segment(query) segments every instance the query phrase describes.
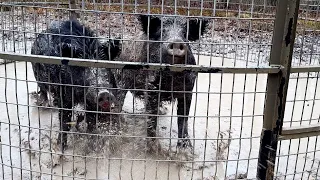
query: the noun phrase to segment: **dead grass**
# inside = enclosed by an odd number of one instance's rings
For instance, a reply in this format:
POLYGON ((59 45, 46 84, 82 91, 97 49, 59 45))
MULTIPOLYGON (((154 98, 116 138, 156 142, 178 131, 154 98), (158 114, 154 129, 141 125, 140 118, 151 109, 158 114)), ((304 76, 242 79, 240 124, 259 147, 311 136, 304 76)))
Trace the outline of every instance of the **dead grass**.
POLYGON ((298 20, 298 26, 299 28, 303 28, 309 30, 320 30, 320 22, 315 20, 298 20))
MULTIPOLYGON (((243 12, 240 14, 234 11, 218 10, 214 11, 211 9, 205 9, 201 10, 196 8, 179 7, 175 9, 174 7, 166 6, 162 9, 161 6, 155 6, 150 8, 150 14, 163 14, 178 15, 191 16, 214 17, 221 17, 221 19, 216 19, 215 22, 225 22, 229 24, 228 27, 232 26, 236 27, 239 18, 242 22, 239 24, 242 26, 248 26, 250 20, 245 20, 253 16, 249 13, 243 12), (233 17, 235 19, 229 19, 233 17)), ((93 3, 87 3, 83 9, 90 10, 95 10, 102 11, 98 14, 105 14, 102 12, 114 13, 148 13, 148 5, 140 5, 135 7, 131 5, 125 4, 124 6, 103 4, 97 5, 95 7, 93 3)), ((66 9, 58 10, 53 8, 49 8, 35 7, 34 8, 26 7, 23 9, 27 9, 30 13, 39 15, 43 15, 47 13, 53 14, 57 14, 58 16, 68 14, 68 5, 60 6, 66 9)), ((259 19, 255 20, 251 20, 252 29, 260 31, 269 32, 273 32, 273 20, 268 20, 259 19)), ((298 24, 297 31, 300 32, 304 29, 313 30, 320 30, 320 22, 315 20, 298 20, 298 24)), ((254 14, 253 17, 262 18, 267 16, 263 15, 254 14)), ((88 15, 95 12, 87 12, 88 15)), ((47 4, 46 7, 50 7, 47 4)))

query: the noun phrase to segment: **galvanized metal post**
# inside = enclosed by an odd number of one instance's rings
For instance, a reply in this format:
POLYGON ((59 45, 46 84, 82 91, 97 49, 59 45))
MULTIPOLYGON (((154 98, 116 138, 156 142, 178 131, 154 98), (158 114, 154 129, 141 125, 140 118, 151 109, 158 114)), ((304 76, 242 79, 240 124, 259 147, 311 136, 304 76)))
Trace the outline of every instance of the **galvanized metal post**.
POLYGON ((283 70, 277 74, 268 74, 267 90, 264 115, 263 129, 261 135, 260 149, 258 163, 257 178, 263 180, 273 180, 274 174, 274 169, 277 149, 278 137, 281 133, 285 108, 286 99, 289 79, 292 57, 294 43, 299 9, 300 0, 277 0, 277 7, 275 23, 270 59, 270 65, 283 65, 283 70))

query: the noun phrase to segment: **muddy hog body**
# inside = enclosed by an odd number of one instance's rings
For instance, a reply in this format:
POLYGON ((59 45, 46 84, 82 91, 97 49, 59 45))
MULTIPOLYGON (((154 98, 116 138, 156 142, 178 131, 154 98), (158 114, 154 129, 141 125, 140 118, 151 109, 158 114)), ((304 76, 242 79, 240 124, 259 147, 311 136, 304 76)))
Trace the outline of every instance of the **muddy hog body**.
MULTIPOLYGON (((142 62, 174 64, 182 64, 195 65, 196 63, 194 56, 188 43, 188 40, 198 40, 200 35, 202 35, 207 24, 207 20, 189 19, 181 17, 158 17, 142 15, 138 17, 142 27, 143 34, 141 36, 143 40, 151 40, 148 42, 135 42, 128 51, 125 47, 118 60, 121 61, 142 62)), ((116 80, 120 88, 135 89, 130 91, 136 96, 146 98, 146 108, 149 114, 158 114, 162 102, 167 101, 173 101, 177 100, 178 128, 178 137, 180 138, 177 145, 182 147, 191 146, 190 140, 188 138, 188 116, 190 108, 192 96, 192 92, 197 74, 198 73, 192 72, 144 71, 140 70, 125 69, 117 71, 116 80), (158 90, 145 92, 145 89, 150 90, 158 90)), ((147 134, 150 138, 156 136, 157 116, 150 116, 148 121, 147 134)), ((122 91, 122 99, 124 99, 126 91, 122 91)))
MULTIPOLYGON (((32 63, 35 77, 37 81, 48 83, 38 83, 40 100, 44 102, 48 101, 48 93, 52 94, 55 105, 61 108, 71 109, 78 104, 84 104, 85 110, 92 111, 110 111, 111 105, 116 101, 115 92, 109 88, 116 88, 115 79, 110 69, 73 66, 67 65, 67 61, 63 61, 61 65, 57 65, 41 63, 32 63), (59 83, 57 84, 47 84, 49 83, 59 83)), ((41 55, 63 57, 91 59, 101 59, 105 60, 112 59, 120 53, 119 41, 102 44, 94 37, 94 33, 88 28, 83 26, 77 21, 70 20, 59 23, 53 22, 45 32, 49 34, 39 34, 36 39, 32 47, 31 53, 35 55, 41 55)), ((68 110, 59 110, 60 127, 62 131, 69 131, 72 115, 72 111, 68 110)), ((86 112, 86 121, 88 125, 88 131, 94 130, 98 113, 86 112)), ((67 144, 67 133, 60 133, 58 141, 64 149, 67 144)))

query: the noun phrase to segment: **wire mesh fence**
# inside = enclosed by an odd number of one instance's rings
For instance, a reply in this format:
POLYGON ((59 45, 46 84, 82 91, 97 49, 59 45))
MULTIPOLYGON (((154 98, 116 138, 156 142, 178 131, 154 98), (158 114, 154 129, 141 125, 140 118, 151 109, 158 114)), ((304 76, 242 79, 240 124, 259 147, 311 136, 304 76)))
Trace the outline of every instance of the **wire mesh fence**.
MULTIPOLYGON (((319 98, 319 89, 318 84, 319 76, 319 72, 310 73, 292 73, 290 77, 284 121, 283 128, 290 127, 296 126, 296 127, 308 125, 317 124, 319 119, 319 112, 315 111, 315 109, 319 103, 318 96, 319 98)), ((307 137, 289 140, 283 140, 279 142, 278 156, 276 170, 279 178, 288 179, 319 179, 318 170, 318 166, 317 155, 319 146, 317 140, 319 136, 310 136, 312 137, 307 137)), ((314 53, 318 51, 316 46, 312 46, 317 44, 316 39, 313 44, 307 43, 309 37, 318 36, 319 27, 307 25, 311 19, 316 20, 311 22, 317 22, 318 16, 317 14, 318 10, 315 6, 307 9, 303 9, 299 17, 298 24, 298 29, 296 36, 296 43, 294 50, 295 57, 293 60, 293 66, 303 66, 306 64, 312 64, 311 66, 319 66, 318 56, 314 53), (307 51, 307 46, 311 48, 307 51), (307 61, 309 63, 303 63, 307 61), (312 14, 317 16, 310 15, 312 14)), ((309 5, 319 3, 317 2, 308 1, 309 5)))
MULTIPOLYGON (((276 16, 276 0, 227 0, 205 1, 186 0, 166 1, 122 0, 72 1, 64 0, 24 1, 1 1, 0 31, 0 82, 1 168, 1 179, 258 179, 257 174, 261 134, 264 127, 268 74, 278 75, 285 68, 277 64, 269 64, 276 16), (78 19, 70 21, 70 14, 76 12, 78 19)), ((301 1, 292 58, 292 72, 288 81, 288 89, 282 128, 286 133, 293 127, 318 127, 320 115, 318 110, 320 105, 319 70, 310 69, 319 67, 319 1, 306 0, 301 1)), ((314 136, 292 139, 287 135, 279 136, 274 172, 274 179, 319 179, 319 147, 318 136, 315 132, 314 136)))

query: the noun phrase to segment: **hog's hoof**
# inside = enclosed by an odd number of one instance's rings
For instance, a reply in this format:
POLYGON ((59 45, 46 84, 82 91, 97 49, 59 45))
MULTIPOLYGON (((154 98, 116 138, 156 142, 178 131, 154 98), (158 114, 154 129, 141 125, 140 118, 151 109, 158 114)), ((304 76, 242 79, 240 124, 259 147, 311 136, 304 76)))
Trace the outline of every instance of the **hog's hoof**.
POLYGON ((38 106, 46 106, 48 104, 48 100, 46 99, 42 96, 38 94, 32 94, 32 95, 35 100, 35 104, 38 106))
POLYGON ((159 115, 166 115, 168 110, 168 108, 166 107, 160 107, 159 110, 159 115))
POLYGON ((31 97, 32 98, 37 98, 38 94, 38 92, 36 91, 31 91, 33 92, 29 92, 29 94, 31 97))
POLYGON ((152 154, 160 151, 161 149, 161 147, 159 141, 156 139, 147 139, 147 149, 148 153, 151 153, 152 154))
POLYGON ((177 147, 180 148, 192 148, 192 144, 190 140, 191 139, 179 139, 177 143, 177 147))
POLYGON ((59 133, 57 141, 57 145, 60 149, 59 150, 61 151, 62 155, 68 147, 67 142, 67 138, 66 134, 59 133))
POLYGON ((47 100, 39 99, 36 101, 36 104, 37 106, 50 107, 50 105, 47 100))
POLYGON ((45 95, 40 92, 32 92, 31 94, 30 92, 31 98, 35 100, 35 105, 40 106, 46 107, 50 107, 52 106, 49 101, 47 97, 45 95))
POLYGON ((58 100, 54 99, 52 103, 52 106, 54 106, 58 107, 59 103, 58 100))
POLYGON ((62 148, 61 145, 57 142, 59 141, 55 141, 54 143, 53 141, 52 150, 52 154, 51 158, 52 158, 50 162, 47 163, 47 168, 54 168, 62 163, 63 157, 64 159, 63 154, 62 148))
POLYGON ((59 165, 60 165, 63 159, 63 156, 61 151, 57 151, 59 152, 55 152, 58 154, 54 154, 52 157, 52 162, 46 167, 50 168, 54 168, 59 165))
POLYGON ((168 105, 170 104, 167 102, 163 102, 159 108, 159 115, 166 115, 169 110, 168 105))

